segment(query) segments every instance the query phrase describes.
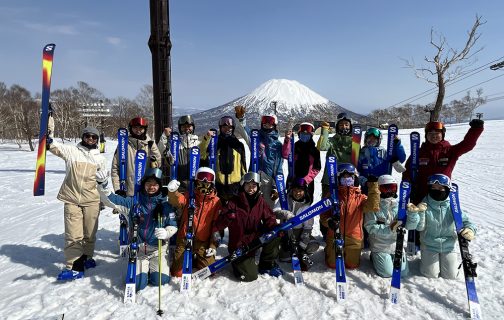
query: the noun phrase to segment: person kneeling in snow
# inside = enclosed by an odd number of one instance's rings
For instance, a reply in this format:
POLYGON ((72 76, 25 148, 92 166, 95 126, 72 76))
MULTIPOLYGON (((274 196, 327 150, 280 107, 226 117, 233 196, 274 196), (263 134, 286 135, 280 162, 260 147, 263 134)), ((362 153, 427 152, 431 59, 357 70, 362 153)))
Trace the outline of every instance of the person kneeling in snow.
MULTIPOLYGON (((228 227, 229 231, 229 238, 228 249, 229 253, 233 253, 237 250, 246 250, 248 245, 254 240, 268 231, 277 225, 276 218, 268 204, 266 202, 260 190, 261 179, 259 173, 248 172, 241 178, 239 194, 230 199, 223 211, 219 216, 214 227, 214 232, 228 227)), ((240 280, 246 282, 250 282, 256 280, 259 274, 268 274, 275 277, 279 277, 284 273, 275 261, 278 257, 279 247, 279 238, 277 237, 263 246, 258 267, 255 262, 255 256, 256 250, 232 263, 234 275, 240 280)))
MULTIPOLYGON (((450 178, 443 174, 433 174, 428 179, 428 194, 423 200, 425 203, 418 204, 418 210, 419 220, 416 230, 420 231, 421 255, 421 261, 420 270, 423 275, 430 278, 436 278, 440 276, 447 279, 455 279, 457 275, 459 263, 457 258, 458 252, 454 250, 458 237, 455 228, 449 197, 451 184, 450 178)), ((466 214, 462 212, 463 229, 461 231, 461 236, 470 241, 475 238, 476 228, 469 220, 466 214)))
MULTIPOLYGON (((400 225, 400 221, 397 220, 398 209, 397 190, 397 181, 390 175, 381 175, 378 180, 378 184, 380 192, 380 203, 378 211, 374 211, 366 212, 364 226, 369 234, 369 245, 371 253, 371 260, 376 273, 381 277, 387 278, 392 276, 394 254, 396 247, 397 229, 400 225)), ((413 211, 407 213, 406 229, 414 229, 418 223, 419 217, 416 213, 419 209, 412 204, 408 204, 408 209, 413 211)), ((406 276, 409 271, 406 256, 403 250, 401 269, 401 276, 406 276)))
POLYGON ((159 286, 159 271, 161 268, 161 284, 166 284, 170 281, 168 261, 168 239, 177 232, 175 211, 166 200, 166 189, 161 187, 162 170, 155 168, 148 168, 142 180, 138 198, 139 210, 139 214, 137 217, 134 205, 134 197, 124 197, 115 194, 108 187, 108 172, 101 170, 96 173, 96 178, 99 185, 98 189, 100 193, 102 200, 106 206, 116 209, 120 212, 129 215, 129 222, 131 226, 135 222, 135 218, 138 225, 138 253, 136 270, 137 274, 136 283, 136 287, 137 291, 144 289, 149 283, 155 286, 159 286), (162 253, 161 266, 158 265, 158 240, 162 240, 162 253), (159 215, 162 221, 157 221, 159 215))

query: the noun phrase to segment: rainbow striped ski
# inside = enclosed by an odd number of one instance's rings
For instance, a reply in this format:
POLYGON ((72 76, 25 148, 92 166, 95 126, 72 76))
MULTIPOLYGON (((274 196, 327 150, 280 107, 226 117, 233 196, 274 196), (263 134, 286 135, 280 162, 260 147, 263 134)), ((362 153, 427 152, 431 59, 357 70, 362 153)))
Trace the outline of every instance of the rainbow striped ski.
POLYGON ((362 132, 361 127, 359 124, 353 124, 352 127, 352 143, 351 158, 351 162, 357 169, 359 156, 361 145, 362 132))
POLYGON ((43 50, 43 61, 42 65, 43 69, 41 110, 40 123, 39 140, 36 165, 33 192, 34 196, 42 196, 45 192, 45 175, 47 143, 49 111, 49 103, 51 79, 53 59, 55 44, 47 44, 43 50))

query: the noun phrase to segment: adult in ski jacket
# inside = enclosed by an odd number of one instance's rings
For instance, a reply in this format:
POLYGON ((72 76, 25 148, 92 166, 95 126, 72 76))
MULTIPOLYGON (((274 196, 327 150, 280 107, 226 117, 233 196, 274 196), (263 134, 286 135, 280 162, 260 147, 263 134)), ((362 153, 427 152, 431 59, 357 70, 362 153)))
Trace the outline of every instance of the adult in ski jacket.
POLYGON ((159 168, 161 164, 161 155, 157 146, 147 133, 148 123, 147 119, 136 117, 131 120, 129 124, 129 131, 127 153, 126 192, 120 191, 119 168, 119 149, 116 149, 112 162, 111 175, 113 187, 116 193, 125 196, 134 196, 135 162, 136 152, 139 150, 143 150, 147 152, 148 161, 147 168, 159 168))
MULTIPOLYGON (((418 211, 419 219, 416 230, 420 231, 421 255, 421 261, 420 270, 423 275, 430 278, 442 277, 448 279, 456 279, 459 264, 457 256, 460 254, 455 249, 458 239, 451 209, 449 195, 451 182, 449 177, 443 174, 434 174, 428 178, 428 194, 418 206, 421 210, 418 211)), ((468 240, 474 240, 476 231, 475 225, 471 223, 465 212, 461 211, 463 224, 461 235, 468 240)))
MULTIPOLYGON (((215 262, 215 258, 217 243, 217 239, 213 234, 212 230, 215 222, 222 208, 222 205, 215 188, 215 172, 209 168, 201 167, 196 173, 194 190, 195 200, 195 205, 193 223, 193 250, 194 256, 193 263, 193 267, 195 271, 199 270, 215 262)), ((178 190, 180 183, 176 180, 171 180, 168 186, 168 200, 171 205, 178 209, 182 209, 182 214, 178 229, 174 260, 172 266, 172 276, 181 277, 182 273, 183 257, 186 245, 189 205, 189 190, 181 194, 178 190)))
MULTIPOLYGON (((313 134, 315 130, 314 126, 311 123, 305 122, 300 124, 298 132, 299 140, 294 143, 294 177, 304 180, 307 186, 308 197, 313 200, 314 188, 314 180, 320 171, 321 169, 320 152, 317 148, 313 139, 313 134)), ((290 150, 290 137, 291 131, 288 131, 285 136, 284 145, 287 145, 287 150, 290 150)))
MULTIPOLYGON (((194 134, 195 124, 191 115, 185 115, 180 117, 178 121, 179 139, 179 149, 177 163, 177 180, 181 182, 181 185, 179 191, 182 192, 187 189, 189 177, 189 159, 190 149, 196 146, 200 146, 200 141, 198 136, 194 134)), ((169 166, 174 165, 174 157, 171 153, 170 148, 170 143, 172 128, 166 127, 163 132, 158 143, 158 147, 160 152, 169 166)))
MULTIPOLYGON (((234 134, 235 127, 233 119, 229 116, 224 116, 219 121, 219 131, 217 147, 216 166, 216 187, 219 198, 226 201, 238 192, 241 177, 246 173, 246 160, 245 147, 234 134)), ((200 145, 200 150, 207 150, 212 134, 216 133, 209 131, 204 137, 200 145)), ((206 162, 208 158, 208 152, 201 152, 201 159, 206 162)))
MULTIPOLYGON (((228 251, 231 253, 238 249, 244 249, 254 240, 277 225, 275 216, 259 190, 260 186, 260 179, 259 174, 253 172, 249 172, 241 179, 241 186, 239 194, 230 199, 219 216, 214 227, 214 231, 225 229, 227 227, 229 230, 229 236, 228 251)), ((232 262, 234 274, 239 280, 247 282, 256 280, 259 273, 268 273, 273 276, 280 276, 282 273, 275 261, 278 256, 278 251, 279 239, 278 238, 265 245, 262 250, 259 265, 259 270, 255 263, 255 251, 248 254, 248 256, 238 262, 232 262)))
POLYGON ((398 135, 394 141, 393 154, 392 158, 388 160, 387 151, 381 144, 382 136, 381 131, 377 128, 370 128, 365 132, 364 145, 360 150, 357 169, 359 173, 360 182, 364 193, 367 193, 366 182, 369 176, 379 177, 386 174, 392 174, 389 171, 393 163, 398 161, 401 163, 406 160, 406 154, 404 148, 398 135))
POLYGON ((162 188, 162 173, 160 169, 156 168, 149 168, 146 172, 142 180, 139 194, 138 195, 138 209, 136 209, 133 196, 124 197, 115 194, 108 187, 108 173, 101 171, 97 172, 97 179, 100 184, 98 188, 104 204, 128 216, 130 227, 136 223, 138 228, 137 236, 138 246, 136 270, 136 291, 144 289, 149 284, 159 286, 159 277, 158 240, 162 240, 161 279, 161 284, 167 284, 170 280, 170 274, 168 262, 169 252, 168 244, 169 240, 177 231, 177 225, 175 217, 175 210, 166 200, 167 192, 166 188, 162 188), (161 221, 157 220, 160 215, 161 221))
POLYGON ((96 185, 95 171, 106 168, 105 160, 98 148, 98 141, 99 133, 96 128, 88 127, 83 130, 81 136, 82 140, 75 146, 61 144, 54 141, 52 134, 54 130, 54 119, 50 115, 48 127, 50 134, 47 141, 47 150, 65 161, 66 174, 58 194, 56 198, 64 203, 65 238, 64 254, 66 267, 58 276, 58 280, 70 280, 83 277, 85 264, 89 267, 96 265, 93 259, 100 206, 100 197, 96 185))
MULTIPOLYGON (((394 255, 396 247, 397 232, 396 230, 399 225, 397 218, 398 210, 397 187, 397 181, 390 175, 381 175, 378 180, 380 195, 379 210, 365 212, 364 223, 364 227, 367 231, 369 235, 369 248, 371 252, 371 260, 376 273, 381 277, 387 278, 392 276, 394 255)), ((418 215, 413 212, 408 211, 405 229, 414 229, 418 223, 418 215)), ((401 276, 406 276, 409 270, 405 252, 403 251, 401 270, 401 276)), ((414 210, 414 206, 409 206, 410 210, 414 210)))
POLYGON ((446 129, 443 123, 439 122, 429 122, 425 128, 426 141, 420 147, 418 158, 419 167, 416 175, 416 179, 411 179, 411 155, 406 162, 406 166, 407 170, 402 175, 403 180, 412 182, 411 203, 418 204, 427 194, 427 181, 428 177, 439 172, 451 178, 452 172, 460 156, 472 150, 475 146, 479 137, 484 130, 483 126, 484 124, 483 120, 478 119, 474 119, 469 123, 470 128, 464 137, 462 141, 454 145, 445 140, 446 129))
MULTIPOLYGON (((278 197, 278 193, 275 184, 275 177, 279 174, 283 174, 283 160, 287 159, 290 151, 288 143, 288 139, 284 139, 283 145, 279 140, 279 134, 277 129, 278 121, 276 115, 263 115, 261 118, 261 127, 259 130, 259 164, 258 172, 261 177, 261 190, 269 206, 273 208, 278 197)), ((250 136, 252 128, 248 127, 245 117, 245 109, 242 105, 235 107, 235 115, 238 120, 239 131, 243 136, 250 149, 251 145, 250 136)), ((251 170, 252 163, 249 169, 251 170)))
MULTIPOLYGON (((363 238, 364 234, 362 229, 364 217, 364 213, 373 210, 378 211, 379 194, 377 182, 368 182, 369 191, 367 196, 361 193, 360 187, 358 185, 358 176, 354 166, 348 163, 343 163, 338 165, 338 193, 340 204, 340 213, 341 215, 339 227, 340 233, 344 242, 344 254, 345 266, 349 269, 354 269, 359 267, 360 263, 360 256, 363 244, 363 238)), ((320 223, 328 229, 326 240, 325 257, 326 266, 335 269, 335 257, 334 237, 337 224, 333 216, 332 209, 321 214, 320 219, 320 223)))

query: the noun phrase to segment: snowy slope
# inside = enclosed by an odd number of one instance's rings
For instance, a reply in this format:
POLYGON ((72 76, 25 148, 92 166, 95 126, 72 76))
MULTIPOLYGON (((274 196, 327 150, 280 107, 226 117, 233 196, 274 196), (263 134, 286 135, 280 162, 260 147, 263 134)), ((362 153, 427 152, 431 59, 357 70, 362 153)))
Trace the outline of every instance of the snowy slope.
MULTIPOLYGON (((33 178, 36 153, 20 150, 13 144, 0 144, 1 178, 0 193, 2 231, 0 235, 0 280, 3 285, 0 295, 0 319, 60 319, 64 313, 66 319, 156 319, 158 288, 149 287, 138 295, 137 304, 125 306, 122 302, 126 261, 117 257, 118 218, 108 209, 101 213, 96 252, 98 267, 87 272, 85 278, 74 282, 60 283, 54 280, 63 265, 63 204, 55 198, 64 176, 64 162, 48 153, 47 166, 46 197, 32 197, 33 178)), ((390 280, 377 277, 373 272, 369 259, 369 252, 363 251, 362 268, 348 272, 349 286, 349 300, 343 305, 336 304, 334 271, 325 268, 322 247, 314 256, 315 266, 304 275, 307 286, 300 288, 295 287, 289 264, 280 264, 287 273, 279 279, 262 276, 254 283, 240 283, 233 279, 230 269, 200 283, 188 296, 179 294, 176 280, 163 287, 163 299, 164 319, 413 319, 460 319, 468 317, 468 309, 463 278, 457 280, 427 279, 419 275, 419 259, 411 261, 411 275, 404 280, 402 302, 398 307, 387 306, 387 294, 390 280)), ((499 240, 504 232, 504 218, 502 211, 503 148, 495 148, 497 142, 504 141, 504 121, 489 121, 476 147, 472 152, 461 157, 454 173, 454 180, 460 185, 462 206, 478 227, 477 239, 470 245, 478 265, 477 285, 484 319, 502 319, 504 315, 504 294, 502 266, 504 262, 504 244, 499 240)), ((455 143, 462 139, 468 128, 467 123, 448 127, 446 138, 455 143)), ((408 135, 411 130, 402 130, 400 134, 407 151, 409 147, 408 135)), ((109 142, 106 156, 111 159, 115 142, 109 142)), ((225 255, 226 247, 219 247, 218 254, 225 255)), ((320 184, 314 194, 320 199, 320 184)))

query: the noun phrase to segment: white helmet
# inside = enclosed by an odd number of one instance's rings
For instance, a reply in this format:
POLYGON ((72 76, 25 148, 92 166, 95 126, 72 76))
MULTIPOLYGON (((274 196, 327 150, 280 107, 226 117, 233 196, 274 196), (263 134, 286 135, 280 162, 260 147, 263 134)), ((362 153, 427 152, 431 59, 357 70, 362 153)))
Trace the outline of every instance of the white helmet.
POLYGON ((381 175, 378 179, 378 185, 395 184, 397 184, 397 182, 395 178, 391 175, 385 174, 386 175, 381 175))
POLYGON ((195 180, 200 181, 204 181, 212 183, 214 186, 215 184, 215 172, 211 168, 205 167, 200 167, 196 172, 195 176, 195 180))

